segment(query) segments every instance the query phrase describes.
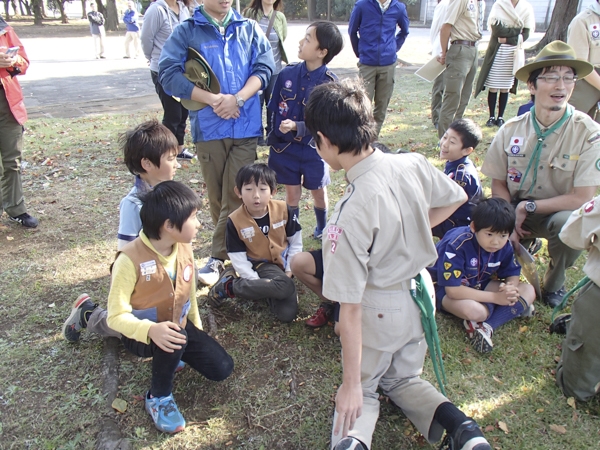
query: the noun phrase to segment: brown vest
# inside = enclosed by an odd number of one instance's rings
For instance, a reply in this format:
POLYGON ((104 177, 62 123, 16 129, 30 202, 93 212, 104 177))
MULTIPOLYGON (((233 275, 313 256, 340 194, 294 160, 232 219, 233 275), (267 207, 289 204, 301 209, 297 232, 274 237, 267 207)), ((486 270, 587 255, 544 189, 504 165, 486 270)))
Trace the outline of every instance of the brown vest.
POLYGON ((158 255, 144 244, 140 236, 133 241, 127 244, 121 251, 117 253, 117 257, 121 252, 131 259, 136 270, 136 284, 130 300, 134 315, 141 319, 148 319, 155 322, 171 321, 184 328, 187 321, 187 316, 191 303, 189 298, 192 286, 195 281, 194 259, 191 245, 179 243, 176 260, 177 272, 175 284, 173 283, 163 266, 158 260, 158 255))
POLYGON ((248 259, 252 261, 264 261, 276 264, 285 271, 283 254, 287 247, 286 225, 288 220, 287 204, 283 201, 270 199, 268 206, 268 210, 270 225, 268 236, 267 238, 258 227, 254 218, 252 218, 243 205, 228 216, 232 221, 237 231, 240 238, 245 243, 248 259))

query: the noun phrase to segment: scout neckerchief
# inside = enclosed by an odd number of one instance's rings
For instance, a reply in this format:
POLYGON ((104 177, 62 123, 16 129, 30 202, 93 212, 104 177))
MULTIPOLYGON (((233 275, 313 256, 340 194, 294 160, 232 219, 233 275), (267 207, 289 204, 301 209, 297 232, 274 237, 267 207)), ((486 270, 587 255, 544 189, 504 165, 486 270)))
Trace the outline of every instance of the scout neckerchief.
POLYGON ((551 320, 553 322, 557 313, 564 309, 566 305, 568 298, 590 281, 590 279, 588 276, 584 276, 577 284, 575 287, 565 294, 560 304, 559 304, 554 308, 551 320))
POLYGON ((221 35, 225 35, 225 30, 227 26, 231 20, 233 15, 231 7, 230 9, 222 21, 218 21, 206 12, 203 5, 199 7, 201 12, 208 21, 218 29, 221 35))
POLYGON ((446 395, 444 383, 447 382, 443 362, 442 355, 435 317, 435 312, 430 295, 420 273, 411 280, 410 295, 419 308, 421 313, 421 321, 425 336, 426 341, 429 348, 435 374, 442 394, 446 395))
POLYGON ((530 187, 526 194, 528 194, 532 191, 537 181, 537 172, 544 141, 549 135, 559 128, 572 116, 574 108, 570 105, 568 105, 561 119, 544 132, 542 132, 536 119, 535 110, 535 105, 530 108, 530 114, 532 123, 538 139, 523 177, 519 189, 521 190, 531 168, 533 165, 533 179, 530 187))

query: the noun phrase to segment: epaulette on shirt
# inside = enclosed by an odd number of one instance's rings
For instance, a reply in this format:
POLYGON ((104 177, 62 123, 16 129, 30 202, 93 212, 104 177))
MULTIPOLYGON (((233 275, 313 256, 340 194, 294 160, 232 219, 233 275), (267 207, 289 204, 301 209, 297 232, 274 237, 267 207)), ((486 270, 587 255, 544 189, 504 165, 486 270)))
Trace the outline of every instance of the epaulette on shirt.
POLYGON ((325 74, 327 76, 333 81, 337 81, 337 77, 332 71, 328 70, 327 70, 325 74))
POLYGON ((466 233, 462 233, 455 238, 450 244, 453 248, 457 250, 461 248, 461 247, 464 243, 473 239, 473 234, 470 232, 464 232, 466 233))

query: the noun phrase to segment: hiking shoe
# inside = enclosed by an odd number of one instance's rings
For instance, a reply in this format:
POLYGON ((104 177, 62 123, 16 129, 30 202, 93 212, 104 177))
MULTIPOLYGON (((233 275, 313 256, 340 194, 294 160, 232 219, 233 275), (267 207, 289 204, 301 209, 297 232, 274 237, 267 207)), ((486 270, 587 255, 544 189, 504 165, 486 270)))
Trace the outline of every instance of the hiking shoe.
POLYGON ((464 320, 463 323, 465 327, 472 346, 478 353, 487 353, 493 351, 493 344, 492 339, 493 330, 491 326, 485 322, 477 322, 466 320, 464 320))
POLYGON ((451 434, 447 434, 438 450, 491 450, 492 448, 483 435, 479 426, 474 420, 470 418, 464 422, 451 434))
POLYGON ((210 257, 207 262, 205 266, 198 270, 198 282, 208 286, 212 286, 219 280, 221 272, 225 269, 222 261, 216 258, 210 257))
POLYGON ((9 216, 9 219, 14 222, 16 222, 27 228, 35 228, 38 226, 39 222, 35 217, 33 217, 27 213, 23 213, 15 217, 9 216))
POLYGON ((177 156, 177 159, 188 160, 192 160, 196 155, 184 148, 177 156))
POLYGON ((333 450, 368 450, 366 446, 359 440, 350 436, 348 436, 338 441, 333 450))
POLYGON ((234 268, 230 266, 223 272, 221 277, 214 285, 210 290, 208 294, 207 298, 210 304, 214 307, 220 307, 225 299, 234 297, 233 293, 231 289, 231 281, 237 276, 234 268))
POLYGON ((533 257, 533 255, 537 254, 542 247, 543 243, 541 238, 535 238, 531 243, 527 249, 528 253, 530 253, 533 257))
POLYGON ((561 335, 566 335, 568 323, 571 321, 572 315, 570 314, 563 314, 556 317, 550 326, 550 332, 551 334, 555 333, 561 335))
POLYGON ((542 289, 542 302, 553 309, 561 303, 563 298, 566 294, 566 291, 563 285, 558 291, 553 292, 549 292, 542 289))
POLYGON ((305 321, 306 325, 310 327, 315 328, 323 326, 327 324, 332 317, 333 309, 330 305, 326 305, 322 304, 318 309, 315 314, 305 321))
POLYGON ((145 408, 152 418, 157 429, 162 432, 173 434, 184 430, 185 426, 185 420, 179 411, 177 406, 172 396, 172 394, 164 397, 158 397, 150 398, 150 393, 148 390, 145 400, 145 408))
POLYGON ((490 117, 488 121, 486 122, 485 126, 488 127, 494 127, 496 125, 496 121, 495 117, 490 117))
POLYGON ((495 123, 497 127, 502 127, 504 125, 505 121, 502 117, 499 117, 496 121, 496 123, 495 123))
POLYGON ((86 328, 89 315, 98 305, 93 303, 90 299, 88 294, 83 293, 79 296, 73 305, 71 313, 63 325, 63 337, 70 342, 77 342, 80 338, 81 331, 86 328))
POLYGON ((323 235, 323 229, 318 229, 316 226, 313 235, 313 237, 318 240, 321 240, 323 235))

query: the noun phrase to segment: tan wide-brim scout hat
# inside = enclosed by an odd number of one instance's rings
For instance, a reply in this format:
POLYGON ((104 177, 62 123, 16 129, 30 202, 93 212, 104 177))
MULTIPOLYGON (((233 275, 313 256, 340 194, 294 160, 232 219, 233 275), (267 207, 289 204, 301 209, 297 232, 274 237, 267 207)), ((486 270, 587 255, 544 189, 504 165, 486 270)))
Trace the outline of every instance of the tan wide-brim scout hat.
POLYGON ((556 40, 550 43, 543 48, 531 63, 525 65, 516 72, 515 77, 522 82, 527 82, 529 77, 530 73, 539 68, 557 66, 564 66, 573 68, 577 74, 577 78, 581 79, 590 74, 593 70, 593 65, 584 60, 577 59, 576 54, 573 48, 564 42, 556 40))
MULTIPOLYGON (((202 55, 197 51, 190 47, 188 50, 188 58, 185 64, 185 69, 184 76, 198 87, 216 94, 220 93, 220 84, 211 67, 202 55)), ((207 104, 189 99, 181 99, 181 104, 187 109, 193 111, 199 110, 207 106, 207 104)))

